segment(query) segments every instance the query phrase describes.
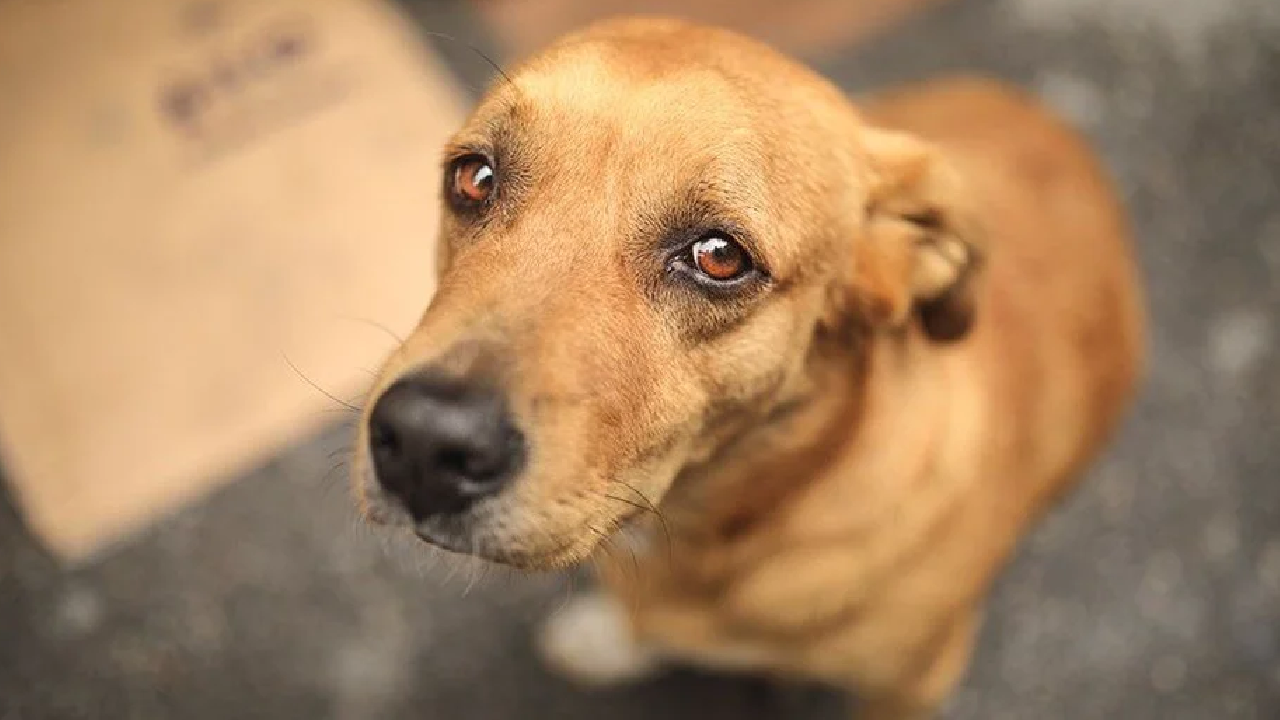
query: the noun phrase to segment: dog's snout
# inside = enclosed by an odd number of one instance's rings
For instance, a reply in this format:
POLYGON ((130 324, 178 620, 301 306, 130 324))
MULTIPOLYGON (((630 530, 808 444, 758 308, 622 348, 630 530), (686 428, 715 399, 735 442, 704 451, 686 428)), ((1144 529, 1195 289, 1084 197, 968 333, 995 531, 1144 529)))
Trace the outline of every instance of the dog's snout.
POLYGON ((423 376, 412 376, 393 383, 376 401, 369 419, 369 445, 378 482, 405 506, 415 519, 460 513, 479 499, 499 492, 518 471, 524 458, 524 438, 509 417, 503 397, 491 389, 459 381, 423 376))

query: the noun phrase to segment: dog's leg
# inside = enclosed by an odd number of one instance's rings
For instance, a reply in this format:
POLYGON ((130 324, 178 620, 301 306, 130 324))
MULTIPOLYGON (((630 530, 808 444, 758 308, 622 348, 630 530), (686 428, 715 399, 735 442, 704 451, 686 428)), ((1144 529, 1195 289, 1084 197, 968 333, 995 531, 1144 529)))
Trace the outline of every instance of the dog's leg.
POLYGON ((660 663, 656 651, 637 642, 625 607, 617 599, 599 592, 589 592, 576 597, 546 620, 538 636, 538 646, 544 659, 549 665, 568 678, 588 685, 609 685, 636 681, 651 676, 659 669, 660 663))
POLYGON ((907 676, 894 687, 868 694, 861 694, 854 720, 934 720, 962 679, 968 666, 979 622, 976 614, 966 613, 953 621, 944 628, 923 658, 918 671, 907 676))

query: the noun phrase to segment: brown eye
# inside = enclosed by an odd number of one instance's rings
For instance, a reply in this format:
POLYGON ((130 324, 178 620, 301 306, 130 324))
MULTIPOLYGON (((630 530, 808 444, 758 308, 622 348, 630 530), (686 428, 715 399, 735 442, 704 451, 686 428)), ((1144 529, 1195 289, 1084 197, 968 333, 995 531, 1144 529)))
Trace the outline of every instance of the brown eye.
POLYGON ((488 200, 492 193, 496 178, 493 167, 487 159, 479 155, 470 155, 459 159, 453 163, 451 190, 456 200, 465 205, 479 205, 488 200))
POLYGON ((752 267, 751 261, 745 250, 735 242, 722 236, 712 235, 695 242, 691 247, 693 264, 700 273, 713 280, 723 282, 734 280, 748 272, 752 267))

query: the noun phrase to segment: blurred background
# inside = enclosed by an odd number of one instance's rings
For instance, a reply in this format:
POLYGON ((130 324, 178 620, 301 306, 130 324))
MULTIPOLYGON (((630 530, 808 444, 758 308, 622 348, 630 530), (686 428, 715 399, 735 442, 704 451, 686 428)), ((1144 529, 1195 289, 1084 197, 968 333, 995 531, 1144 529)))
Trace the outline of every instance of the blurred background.
POLYGON ((0 429, 6 482, 0 483, 0 719, 63 718, 419 718, 427 720, 843 718, 840 699, 822 691, 678 671, 645 685, 588 694, 545 673, 532 654, 529 629, 582 579, 457 567, 358 524, 343 484, 350 418, 282 361, 283 354, 319 385, 350 399, 390 341, 370 324, 402 332, 426 302, 433 192, 437 145, 493 71, 471 48, 507 64, 590 19, 625 12, 664 12, 734 26, 796 54, 852 92, 957 71, 993 74, 1036 92, 1091 137, 1121 185, 1135 225, 1152 314, 1150 379, 1121 436, 1081 489, 1032 536, 998 586, 971 675, 946 716, 954 720, 1042 719, 1269 720, 1280 717, 1280 9, 1276 0, 418 0, 366 17, 341 2, 291 3, 265 54, 236 55, 235 2, 15 2, 1 8, 0 85, 9 116, 0 131, 0 286, 0 429), (327 103, 370 104, 270 134, 242 123, 245 108, 277 107, 248 94, 225 102, 217 92, 248 82, 225 67, 267 79, 280 66, 327 103), (128 180, 143 173, 196 187, 141 218, 122 218, 128 199, 99 200, 102 187, 168 193, 177 182, 128 180), (101 9, 146 6, 185 29, 157 46, 178 60, 150 61, 129 33, 166 34, 167 21, 127 23, 101 9), (130 122, 129 102, 107 100, 136 92, 125 57, 158 79, 137 107, 163 108, 153 127, 130 122), (150 335, 132 327, 154 306, 188 308, 150 335), (205 85, 191 85, 196 47, 216 48, 205 85), (300 326, 292 311, 314 310, 313 297, 350 298, 324 307, 325 319, 300 326), (86 292, 109 265, 116 294, 86 292), (378 264, 352 264, 381 241, 391 243, 378 264), (326 216, 325 191, 358 203, 326 216), (289 229, 319 217, 325 227, 303 238, 289 229), (97 149, 77 156, 59 128, 97 149), (364 322, 359 341, 338 319, 349 314, 364 322), (245 191, 235 172, 265 183, 263 193, 245 191), (163 245, 198 224, 200 240, 163 245), (300 252, 311 237, 323 237, 327 252, 300 252), (108 77, 98 86, 83 80, 85 67, 108 77), (119 338, 128 338, 133 354, 112 355, 119 338), (286 146, 279 158, 254 143, 286 146))

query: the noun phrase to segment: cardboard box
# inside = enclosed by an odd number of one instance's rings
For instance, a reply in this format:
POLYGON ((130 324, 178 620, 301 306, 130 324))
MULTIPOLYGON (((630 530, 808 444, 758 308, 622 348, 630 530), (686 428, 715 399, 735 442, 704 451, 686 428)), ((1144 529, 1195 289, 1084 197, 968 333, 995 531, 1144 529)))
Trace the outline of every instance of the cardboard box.
POLYGON ((335 404, 297 375, 288 362, 335 396, 353 398, 394 341, 377 324, 402 332, 413 324, 432 292, 440 146, 461 117, 461 98, 403 20, 386 5, 360 0, 60 0, 0 3, 0 365, 0 449, 12 492, 35 533, 63 558, 81 560, 338 416, 329 411, 335 404))

